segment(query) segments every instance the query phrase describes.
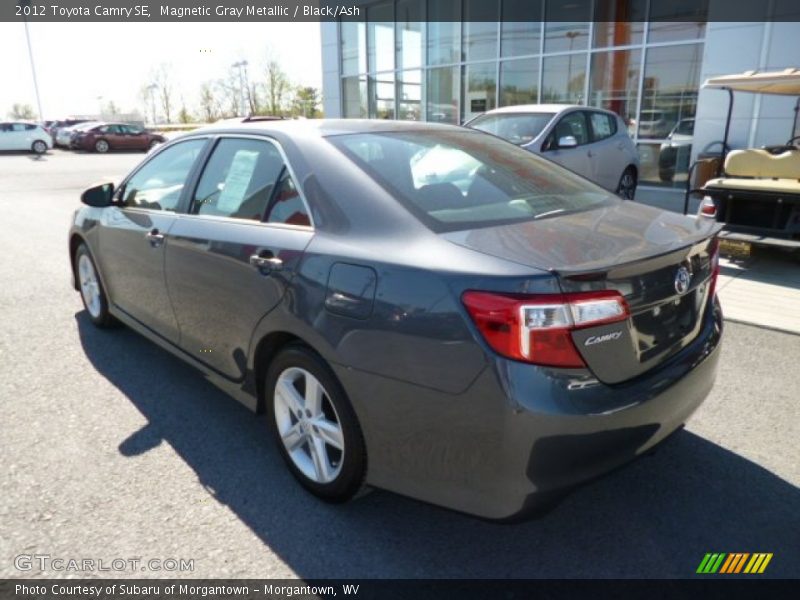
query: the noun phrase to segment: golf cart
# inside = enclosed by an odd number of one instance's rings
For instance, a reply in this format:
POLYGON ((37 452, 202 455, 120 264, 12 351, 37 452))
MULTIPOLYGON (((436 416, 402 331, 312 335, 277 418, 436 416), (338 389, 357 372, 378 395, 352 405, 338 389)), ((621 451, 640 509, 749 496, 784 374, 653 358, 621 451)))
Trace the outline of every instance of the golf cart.
POLYGON ((795 105, 793 128, 788 141, 781 145, 729 151, 727 145, 733 106, 734 91, 741 92, 800 96, 800 69, 789 69, 779 72, 763 72, 749 71, 742 74, 717 77, 706 80, 704 87, 725 90, 730 94, 721 159, 711 163, 696 161, 690 168, 684 204, 684 215, 688 210, 689 196, 701 193, 703 197, 697 218, 711 218, 725 225, 719 236, 735 251, 736 246, 748 254, 751 245, 771 246, 789 249, 800 249, 800 138, 797 131, 800 97, 795 105), (705 177, 695 177, 694 190, 692 172, 708 171, 710 163, 714 170, 705 177))

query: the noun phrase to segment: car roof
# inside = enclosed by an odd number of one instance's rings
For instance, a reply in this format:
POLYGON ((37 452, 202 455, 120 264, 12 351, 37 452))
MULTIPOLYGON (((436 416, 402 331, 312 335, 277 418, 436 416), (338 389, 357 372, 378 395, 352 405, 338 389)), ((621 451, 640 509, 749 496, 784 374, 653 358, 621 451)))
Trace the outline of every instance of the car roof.
POLYGON ((375 133, 435 130, 456 130, 465 131, 463 128, 453 125, 413 121, 406 121, 371 119, 287 119, 258 121, 226 120, 193 130, 189 135, 208 133, 250 133, 273 134, 306 137, 320 137, 356 133, 375 133))
POLYGON ((577 109, 582 109, 603 110, 592 107, 570 104, 527 104, 519 105, 507 106, 490 110, 483 114, 519 113, 560 113, 568 110, 577 109))

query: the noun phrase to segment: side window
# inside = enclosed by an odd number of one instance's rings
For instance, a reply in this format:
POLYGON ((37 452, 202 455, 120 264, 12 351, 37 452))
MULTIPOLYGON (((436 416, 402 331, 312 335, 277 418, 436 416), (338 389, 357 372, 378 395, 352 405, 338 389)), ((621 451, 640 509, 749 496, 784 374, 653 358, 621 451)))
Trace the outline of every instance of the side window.
POLYGON ((26 127, 26 124, 22 123, 13 123, 12 126, 12 131, 18 132, 25 131, 26 127))
POLYGON ((616 119, 610 115, 604 113, 594 112, 589 112, 593 137, 593 141, 599 141, 613 136, 616 132, 616 119))
POLYGON ((26 130, 30 131, 38 129, 36 124, 26 124, 25 127, 26 130))
POLYGON ((267 222, 306 226, 310 226, 311 222, 305 206, 293 181, 287 169, 284 169, 279 181, 268 212, 267 222))
POLYGON ((229 138, 220 140, 213 152, 203 172, 193 199, 192 214, 223 216, 261 221, 265 213, 276 183, 283 168, 283 160, 276 146, 270 142, 258 140, 229 138))
POLYGON ((178 143, 165 149, 149 161, 128 180, 122 190, 122 202, 125 207, 156 210, 175 211, 187 178, 205 143, 206 139, 196 139, 178 143))
POLYGON ((577 111, 568 114, 562 118, 556 126, 555 130, 556 138, 556 142, 560 139, 564 137, 570 136, 574 137, 579 145, 585 144, 589 142, 589 136, 585 113, 581 111, 577 111))

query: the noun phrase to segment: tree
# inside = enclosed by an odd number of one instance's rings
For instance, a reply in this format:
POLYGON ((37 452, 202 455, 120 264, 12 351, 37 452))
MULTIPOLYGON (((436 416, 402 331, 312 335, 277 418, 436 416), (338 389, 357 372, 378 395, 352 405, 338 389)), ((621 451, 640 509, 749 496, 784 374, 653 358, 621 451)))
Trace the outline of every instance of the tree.
POLYGON ((290 90, 290 84, 288 76, 282 69, 277 61, 273 59, 268 61, 266 71, 266 85, 265 83, 267 104, 266 108, 271 115, 280 116, 284 108, 285 97, 290 90))
POLYGON ((200 105, 201 117, 206 123, 214 122, 218 117, 220 112, 219 105, 215 92, 215 87, 213 83, 209 82, 204 82, 200 88, 200 105))
POLYGON ((8 114, 12 119, 29 120, 33 120, 36 118, 34 110, 30 104, 14 103, 11 110, 8 114))
POLYGON ((110 100, 105 107, 104 114, 107 114, 111 116, 115 116, 120 114, 120 110, 113 100, 110 100))
POLYGON ((310 86, 298 86, 295 91, 295 95, 293 105, 293 113, 297 115, 301 115, 307 118, 313 118, 317 116, 320 99, 319 91, 315 88, 310 86))
POLYGON ((157 85, 160 104, 164 114, 166 122, 170 123, 172 120, 173 99, 172 101, 172 69, 170 65, 166 63, 162 63, 155 71, 152 76, 153 83, 157 85))
POLYGON ((182 96, 181 101, 181 108, 178 115, 178 119, 180 123, 185 124, 192 123, 193 119, 191 115, 187 109, 185 103, 185 101, 182 96))

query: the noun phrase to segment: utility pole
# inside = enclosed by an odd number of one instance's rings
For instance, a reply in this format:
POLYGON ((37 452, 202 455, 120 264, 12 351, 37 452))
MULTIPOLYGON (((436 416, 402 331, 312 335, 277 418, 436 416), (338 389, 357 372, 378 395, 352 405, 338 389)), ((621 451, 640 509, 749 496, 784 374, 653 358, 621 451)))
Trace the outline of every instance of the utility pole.
POLYGON ((245 89, 245 77, 244 73, 248 63, 245 59, 237 62, 232 65, 232 68, 237 68, 239 72, 240 101, 240 116, 247 116, 248 112, 246 108, 245 89))
POLYGON ((19 0, 19 5, 23 10, 23 18, 27 43, 29 57, 37 104, 39 118, 39 122, 43 122, 43 114, 38 84, 30 37, 27 17, 25 16, 24 9, 30 7, 30 0, 19 0))

